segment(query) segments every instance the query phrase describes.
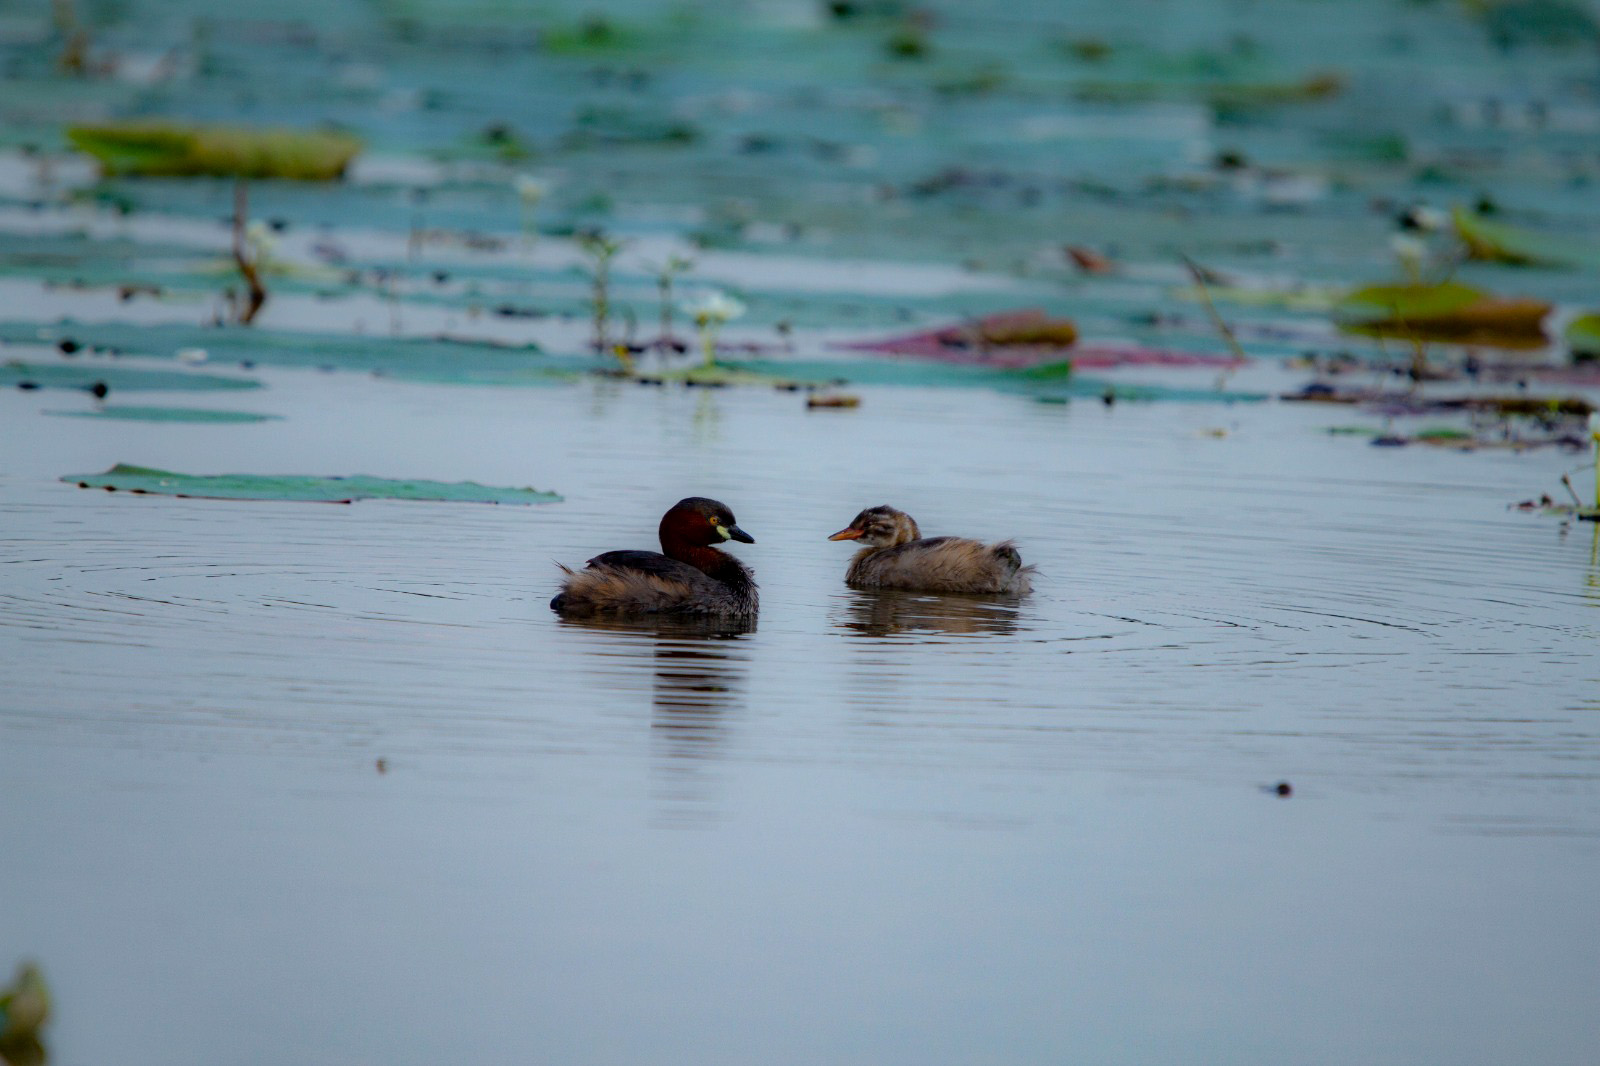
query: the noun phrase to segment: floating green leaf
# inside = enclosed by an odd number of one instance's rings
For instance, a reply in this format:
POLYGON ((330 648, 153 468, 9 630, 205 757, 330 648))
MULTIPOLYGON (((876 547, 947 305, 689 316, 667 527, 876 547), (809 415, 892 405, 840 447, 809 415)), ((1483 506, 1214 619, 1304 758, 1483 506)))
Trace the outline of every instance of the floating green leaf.
POLYGON ((1474 343, 1513 349, 1539 348, 1548 342, 1543 332, 1543 320, 1552 308, 1547 302, 1524 298, 1500 298, 1458 282, 1434 283, 1410 283, 1367 286, 1347 294, 1336 306, 1348 331, 1415 341, 1474 343))
POLYGON ((256 475, 249 474, 191 475, 119 463, 103 474, 63 476, 60 480, 85 488, 190 498, 347 503, 363 499, 387 499, 429 501, 521 504, 561 502, 560 494, 528 488, 501 488, 469 482, 450 483, 424 480, 397 480, 361 475, 340 477, 256 475))
POLYGON ((54 410, 44 411, 48 415, 68 417, 97 418, 147 422, 213 424, 244 424, 280 420, 282 416, 243 411, 174 407, 122 405, 109 405, 97 409, 76 411, 54 410))
POLYGON ((70 127, 65 134, 76 147, 100 160, 106 175, 239 177, 323 181, 340 179, 353 158, 360 150, 361 142, 348 135, 330 132, 191 125, 161 122, 130 122, 70 127))
POLYGON ((1488 298, 1488 293, 1461 283, 1446 282, 1436 284, 1408 283, 1369 285, 1349 292, 1336 305, 1337 310, 1367 317, 1375 315, 1416 320, 1446 316, 1488 298))
POLYGON ((1590 359, 1600 358, 1600 312, 1583 314, 1570 322, 1565 330, 1565 339, 1574 356, 1590 359))
POLYGON ((1061 360, 1018 369, 1010 372, 1016 376, 1030 381, 1043 382, 1055 382, 1064 381, 1073 375, 1073 364, 1071 360, 1061 360))
POLYGON ((1458 207, 1451 214, 1456 233, 1466 245, 1471 259, 1524 266, 1571 267, 1600 267, 1600 249, 1578 244, 1562 237, 1528 230, 1491 220, 1458 207))
POLYGON ((110 392, 127 391, 203 391, 254 389, 262 387, 256 379, 179 371, 106 366, 89 363, 74 365, 39 364, 20 361, 0 362, 0 386, 8 386, 88 390, 98 383, 105 385, 110 392))

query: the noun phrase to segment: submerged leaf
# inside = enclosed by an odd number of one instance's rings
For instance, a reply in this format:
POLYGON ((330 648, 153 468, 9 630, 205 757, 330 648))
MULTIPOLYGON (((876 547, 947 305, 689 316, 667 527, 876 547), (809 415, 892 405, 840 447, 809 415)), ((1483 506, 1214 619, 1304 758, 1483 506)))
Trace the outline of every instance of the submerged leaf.
POLYGON ((469 482, 450 483, 422 480, 396 480, 360 475, 345 477, 289 476, 240 474, 191 475, 119 463, 103 474, 63 476, 60 480, 86 488, 191 498, 347 503, 367 499, 523 504, 560 502, 561 495, 529 488, 501 488, 469 482))
POLYGON ((341 178, 353 157, 360 151, 361 141, 348 135, 330 132, 192 125, 162 122, 129 122, 69 127, 65 135, 79 149, 97 158, 108 175, 171 176, 204 176, 328 181, 341 178))

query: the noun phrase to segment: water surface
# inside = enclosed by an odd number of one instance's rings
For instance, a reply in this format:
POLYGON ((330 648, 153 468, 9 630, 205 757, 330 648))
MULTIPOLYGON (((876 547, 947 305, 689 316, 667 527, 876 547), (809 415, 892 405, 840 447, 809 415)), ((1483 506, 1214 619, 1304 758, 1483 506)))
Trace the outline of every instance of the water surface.
POLYGON ((2 774, 8 809, 0 938, 46 960, 61 1006, 52 1048, 63 1062, 366 1061, 374 1057, 583 1062, 1306 1062, 1583 1062, 1594 1043, 1591 885, 1600 855, 1593 653, 1600 582, 1592 528, 1506 511, 1571 458, 1379 449, 1326 431, 1324 413, 1297 406, 1053 405, 970 391, 865 388, 860 410, 811 412, 790 392, 653 389, 609 383, 469 391, 276 370, 260 402, 288 420, 222 428, 40 418, 38 394, 5 393, 2 774), (547 611, 558 562, 652 542, 658 511, 689 492, 725 499, 758 543, 737 548, 762 581, 763 614, 752 632, 569 624, 547 611), (134 498, 55 483, 59 467, 195 463, 217 472, 363 472, 555 486, 568 501, 540 509, 373 501, 349 506, 134 498), (841 585, 848 549, 823 539, 862 506, 887 500, 915 514, 927 532, 1016 537, 1042 574, 1022 601, 861 594, 841 585))

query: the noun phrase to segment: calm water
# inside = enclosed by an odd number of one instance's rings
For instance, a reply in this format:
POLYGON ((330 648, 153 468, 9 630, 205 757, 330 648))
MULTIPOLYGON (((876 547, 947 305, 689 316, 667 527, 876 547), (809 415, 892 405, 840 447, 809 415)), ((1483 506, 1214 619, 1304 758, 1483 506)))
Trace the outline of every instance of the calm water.
POLYGON ((1330 413, 1296 406, 1048 405, 986 392, 867 388, 859 411, 807 412, 793 393, 668 391, 594 382, 541 390, 447 390, 283 370, 230 407, 292 416, 256 426, 164 426, 37 417, 60 398, 2 394, 0 697, 0 942, 44 959, 60 1008, 50 1047, 59 1063, 530 1061, 574 1063, 1589 1062, 1599 1033, 1593 889, 1600 866, 1600 732, 1594 652, 1600 593, 1594 529, 1506 511, 1579 461, 1570 456, 1394 451, 1326 433, 1330 413), (660 510, 689 492, 725 499, 758 543, 738 548, 763 583, 760 627, 745 634, 576 626, 547 611, 557 562, 651 542, 660 510), (246 504, 87 493, 53 479, 126 461, 191 468, 200 453, 211 471, 358 472, 555 487, 569 502, 543 507, 246 504), (889 500, 916 515, 927 532, 1016 537, 1042 577, 1022 602, 860 595, 840 583, 849 548, 824 540, 862 506, 889 500))
MULTIPOLYGON (((1109 372, 1163 402, 1102 404, 996 373, 844 358, 832 345, 1025 307, 1073 318, 1086 341, 1205 354, 1224 348, 1179 255, 1221 272, 1215 300, 1254 362, 1226 387, 1267 396, 1306 384, 1282 359, 1309 349, 1405 357, 1336 332, 1326 305, 1341 288, 1396 279, 1395 218, 1405 206, 1494 207, 1500 222, 1590 250, 1600 240, 1594 31, 1557 4, 1136 2, 940 0, 928 27, 880 15, 832 21, 813 0, 608 0, 600 34, 577 7, 506 0, 280 0, 269 13, 185 0, 83 4, 97 77, 63 75, 47 5, 0 5, 0 365, 16 358, 111 382, 113 404, 183 405, 282 416, 259 424, 199 425, 56 417, 93 408, 85 392, 10 389, 37 368, 0 374, 0 974, 35 956, 57 995, 48 1042, 54 1066, 332 1066, 378 1062, 606 1066, 1189 1066, 1592 1066, 1600 1039, 1600 704, 1598 528, 1507 510, 1573 473, 1587 496, 1587 455, 1375 448, 1330 426, 1385 427, 1360 410, 1217 401, 1211 371, 1109 372), (222 329, 234 190, 229 181, 100 179, 62 134, 72 122, 146 117, 350 128, 369 145, 346 183, 250 187, 273 296, 252 329, 222 329), (677 295, 727 288, 748 306, 723 339, 783 349, 787 373, 850 376, 860 410, 808 412, 794 392, 641 388, 587 377, 592 289, 572 232, 592 226, 628 242, 612 275, 613 329, 654 336, 662 265, 692 254, 677 295), (723 499, 758 543, 736 547, 763 585, 759 627, 737 632, 564 624, 546 609, 559 571, 606 549, 651 547, 662 510, 690 493, 723 499), (928 533, 1015 538, 1040 572, 1036 594, 1018 602, 856 594, 841 584, 850 547, 825 541, 864 505, 905 508, 928 533), (555 489, 566 502, 534 508, 366 502, 352 506, 191 501, 82 491, 58 481, 120 462, 203 473, 375 475, 555 489), (175 353, 197 347, 231 390, 171 394, 175 353), (1062 248, 1104 252, 1119 272, 1085 277, 1062 248), (892 55, 897 31, 928 34, 921 58, 892 55)), ((1458 241, 1425 236, 1423 272, 1557 305, 1551 331, 1596 303, 1594 270, 1458 262, 1458 241)))

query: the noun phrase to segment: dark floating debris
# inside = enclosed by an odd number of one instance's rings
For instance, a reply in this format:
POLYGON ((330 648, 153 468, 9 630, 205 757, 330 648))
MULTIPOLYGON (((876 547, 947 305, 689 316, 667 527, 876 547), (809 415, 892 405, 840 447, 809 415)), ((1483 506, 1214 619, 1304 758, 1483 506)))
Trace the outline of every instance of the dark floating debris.
POLYGON ((1276 795, 1283 798, 1287 798, 1293 796, 1293 788, 1290 782, 1286 781, 1279 781, 1275 786, 1273 790, 1276 795))
POLYGON ((1091 275, 1109 275, 1115 273, 1117 269, 1116 263, 1105 255, 1087 246, 1069 245, 1064 248, 1065 254, 1081 273, 1091 275))

